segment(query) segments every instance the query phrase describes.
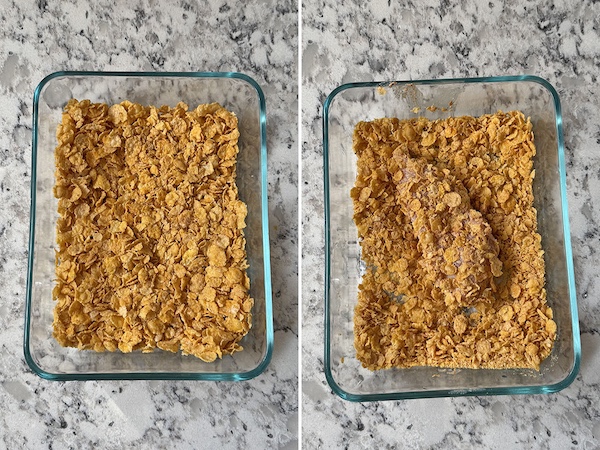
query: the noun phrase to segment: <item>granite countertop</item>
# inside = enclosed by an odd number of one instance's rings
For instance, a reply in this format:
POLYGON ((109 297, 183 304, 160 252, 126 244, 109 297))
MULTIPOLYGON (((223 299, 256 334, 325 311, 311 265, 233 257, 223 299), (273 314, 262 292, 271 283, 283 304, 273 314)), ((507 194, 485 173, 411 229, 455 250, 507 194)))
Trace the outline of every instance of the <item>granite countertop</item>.
POLYGON ((302 274, 303 443, 305 448, 408 448, 496 448, 596 449, 600 447, 600 335, 599 331, 600 309, 595 293, 600 284, 597 274, 600 263, 600 211, 594 198, 600 191, 599 155, 600 129, 598 118, 600 91, 597 81, 600 62, 600 4, 589 2, 502 1, 478 2, 474 0, 406 2, 404 7, 393 6, 398 2, 325 1, 305 2, 303 10, 303 92, 302 215, 303 219, 302 274), (532 74, 545 78, 556 87, 562 102, 565 137, 569 209, 582 342, 581 371, 569 388, 552 395, 474 397, 362 403, 350 403, 339 398, 330 390, 323 373, 323 264, 324 258, 321 124, 322 102, 336 86, 350 81, 397 80, 532 74))
POLYGON ((298 437, 297 378, 297 189, 297 82, 297 7, 295 1, 267 2, 243 6, 222 0, 210 0, 203 5, 185 1, 163 2, 148 0, 125 2, 75 0, 68 2, 22 2, 0 0, 0 93, 3 101, 0 112, 0 287, 3 294, 0 309, 0 448, 63 449, 101 448, 106 449, 297 448, 298 437), (35 376, 24 361, 22 346, 29 222, 29 186, 31 174, 31 134, 33 90, 45 75, 58 70, 241 71, 253 77, 264 90, 268 108, 269 204, 275 331, 275 346, 271 364, 263 374, 247 382, 142 381, 50 382, 35 376))

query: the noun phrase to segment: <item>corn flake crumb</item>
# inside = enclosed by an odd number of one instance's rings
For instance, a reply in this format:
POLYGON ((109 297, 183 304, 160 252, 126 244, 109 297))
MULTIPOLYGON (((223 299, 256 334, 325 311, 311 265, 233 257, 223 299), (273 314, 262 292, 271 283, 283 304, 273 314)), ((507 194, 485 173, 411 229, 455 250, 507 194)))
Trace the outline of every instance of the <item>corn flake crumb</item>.
POLYGON ((358 158, 356 183, 350 194, 354 203, 354 216, 366 269, 360 284, 354 322, 356 356, 366 368, 373 370, 395 367, 431 366, 453 368, 530 368, 538 370, 541 362, 551 353, 556 334, 552 310, 546 303, 545 268, 532 191, 534 144, 531 123, 521 112, 500 112, 476 118, 465 116, 433 121, 422 118, 407 120, 388 118, 359 123, 355 128, 353 148, 358 158))
POLYGON ((111 106, 72 99, 66 106, 57 132, 55 196, 58 204, 55 301, 53 333, 60 345, 93 351, 152 352, 155 348, 192 355, 208 362, 243 349, 239 343, 250 329, 253 300, 250 296, 244 233, 247 208, 239 199, 235 180, 239 130, 236 116, 216 103, 201 105, 190 111, 184 102, 173 108, 145 106, 127 101, 111 106))

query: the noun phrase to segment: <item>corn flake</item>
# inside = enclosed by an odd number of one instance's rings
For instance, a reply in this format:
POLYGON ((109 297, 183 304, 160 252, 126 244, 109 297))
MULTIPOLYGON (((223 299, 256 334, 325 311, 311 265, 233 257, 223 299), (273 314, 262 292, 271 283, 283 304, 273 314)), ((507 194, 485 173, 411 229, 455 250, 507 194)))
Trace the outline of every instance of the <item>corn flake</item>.
POLYGON ((157 348, 172 352, 181 351, 209 362, 243 349, 239 342, 250 330, 253 299, 249 296, 244 232, 247 208, 239 198, 235 180, 239 133, 236 116, 216 103, 201 105, 190 111, 183 102, 173 108, 144 106, 127 101, 111 106, 72 99, 67 105, 57 132, 55 195, 58 199, 56 273, 54 323, 54 336, 61 345, 95 351, 150 352, 157 348))
POLYGON ((354 130, 354 150, 358 158, 356 183, 350 194, 354 203, 354 216, 366 269, 360 282, 354 320, 355 349, 364 367, 374 370, 395 367, 431 366, 455 368, 539 368, 540 363, 551 353, 556 334, 552 310, 546 303, 545 268, 532 191, 534 144, 531 123, 521 112, 500 112, 478 118, 465 116, 433 121, 422 118, 407 120, 388 118, 359 123, 354 130))

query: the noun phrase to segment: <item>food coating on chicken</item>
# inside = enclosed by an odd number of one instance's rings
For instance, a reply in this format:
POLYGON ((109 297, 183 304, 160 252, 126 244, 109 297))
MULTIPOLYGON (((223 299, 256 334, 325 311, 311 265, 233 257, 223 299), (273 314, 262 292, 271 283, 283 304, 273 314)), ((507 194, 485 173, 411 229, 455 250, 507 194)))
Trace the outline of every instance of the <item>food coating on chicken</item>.
POLYGON ((460 306, 469 306, 481 300, 481 290, 495 289, 494 278, 502 275, 502 263, 498 257, 499 246, 490 226, 480 213, 471 207, 468 193, 463 184, 450 174, 449 170, 436 167, 422 159, 410 157, 406 148, 399 145, 393 152, 393 161, 390 165, 393 180, 397 187, 397 203, 405 215, 410 219, 421 255, 418 263, 435 288, 441 291, 447 304, 455 303, 460 306))

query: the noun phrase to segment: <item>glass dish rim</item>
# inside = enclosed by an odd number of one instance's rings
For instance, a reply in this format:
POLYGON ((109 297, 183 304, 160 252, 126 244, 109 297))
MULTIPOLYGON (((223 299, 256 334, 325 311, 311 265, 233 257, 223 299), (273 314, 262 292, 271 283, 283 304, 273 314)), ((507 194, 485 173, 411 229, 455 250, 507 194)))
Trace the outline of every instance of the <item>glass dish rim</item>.
POLYGON ((495 395, 536 394, 558 392, 571 384, 579 372, 581 353, 581 347, 573 261, 572 252, 566 186, 566 174, 561 106, 558 94, 554 87, 546 79, 533 75, 516 75, 510 76, 459 78, 358 82, 345 83, 337 87, 328 95, 323 104, 323 156, 324 190, 325 269, 324 316, 324 370, 326 379, 333 392, 343 399, 353 402, 359 402, 468 396, 495 395), (329 184, 329 147, 328 130, 329 112, 332 102, 337 95, 346 90, 362 87, 386 87, 390 85, 426 85, 519 82, 534 82, 547 89, 552 97, 556 118, 555 123, 557 135, 559 182, 561 199, 563 228, 570 309, 572 317, 572 332, 574 359, 570 372, 559 382, 549 385, 483 388, 478 388, 458 390, 454 389, 441 389, 423 392, 414 390, 405 392, 365 394, 354 394, 346 391, 337 384, 331 371, 330 347, 331 337, 330 308, 330 207, 329 184))
POLYGON ((28 259, 23 349, 25 359, 31 370, 41 378, 54 381, 85 380, 189 380, 222 381, 242 381, 254 378, 261 374, 269 364, 272 358, 274 343, 274 335, 269 232, 268 219, 267 143, 266 128, 266 102, 264 94, 258 83, 248 75, 238 72, 174 72, 96 71, 58 71, 45 76, 34 90, 32 124, 32 150, 30 192, 30 220, 28 250, 28 259), (53 79, 63 77, 100 77, 131 77, 154 78, 211 78, 238 79, 246 82, 255 90, 259 101, 259 121, 261 145, 260 152, 261 209, 264 285, 266 324, 265 334, 266 344, 266 351, 261 361, 254 369, 244 372, 220 373, 168 372, 108 373, 110 372, 57 374, 44 370, 35 363, 30 351, 30 323, 34 249, 37 170, 37 153, 39 102, 42 89, 53 79))

